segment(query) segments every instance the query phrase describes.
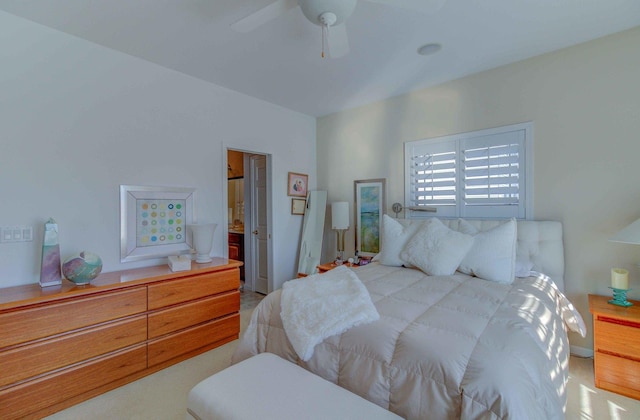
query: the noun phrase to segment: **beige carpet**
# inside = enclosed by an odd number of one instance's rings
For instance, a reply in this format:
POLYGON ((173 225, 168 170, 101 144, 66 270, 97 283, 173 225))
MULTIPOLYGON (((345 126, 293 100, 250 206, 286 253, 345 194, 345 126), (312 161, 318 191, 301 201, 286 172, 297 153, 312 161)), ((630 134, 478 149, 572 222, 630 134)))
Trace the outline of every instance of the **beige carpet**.
MULTIPOLYGON (((66 420, 73 419, 111 420, 115 419, 174 420, 185 419, 187 393, 198 382, 228 366, 238 340, 173 366, 137 381, 50 416, 48 419, 66 420)), ((595 388, 593 384, 593 360, 572 357, 570 361, 570 379, 568 385, 568 400, 566 419, 640 419, 640 401, 635 400, 595 388)), ((241 310, 241 332, 245 329, 249 321, 252 309, 241 310)))
POLYGON ((567 419, 640 419, 640 401, 596 388, 594 384, 593 359, 580 358, 572 356, 570 360, 570 376, 568 387, 567 419))

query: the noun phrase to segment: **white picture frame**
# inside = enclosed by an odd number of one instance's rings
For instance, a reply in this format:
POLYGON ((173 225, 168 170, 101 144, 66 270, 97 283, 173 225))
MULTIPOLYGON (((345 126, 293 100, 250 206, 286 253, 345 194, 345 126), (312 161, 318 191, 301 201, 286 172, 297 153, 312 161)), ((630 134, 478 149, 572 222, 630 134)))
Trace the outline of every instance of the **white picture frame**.
POLYGON ((186 226, 194 222, 194 188, 121 185, 120 190, 121 249, 120 262, 128 262, 184 254, 192 252, 192 238, 186 226))

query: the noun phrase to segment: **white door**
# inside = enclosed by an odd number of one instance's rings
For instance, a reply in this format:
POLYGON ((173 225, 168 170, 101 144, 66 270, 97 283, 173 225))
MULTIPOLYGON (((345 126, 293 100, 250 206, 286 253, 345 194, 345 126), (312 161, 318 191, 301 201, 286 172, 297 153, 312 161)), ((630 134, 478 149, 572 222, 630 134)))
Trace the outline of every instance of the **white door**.
POLYGON ((255 292, 266 294, 268 293, 268 275, 269 271, 268 262, 268 216, 267 211, 268 207, 267 184, 267 160, 265 155, 253 155, 250 159, 250 172, 252 188, 251 227, 250 243, 251 251, 251 260, 250 264, 253 275, 255 292))

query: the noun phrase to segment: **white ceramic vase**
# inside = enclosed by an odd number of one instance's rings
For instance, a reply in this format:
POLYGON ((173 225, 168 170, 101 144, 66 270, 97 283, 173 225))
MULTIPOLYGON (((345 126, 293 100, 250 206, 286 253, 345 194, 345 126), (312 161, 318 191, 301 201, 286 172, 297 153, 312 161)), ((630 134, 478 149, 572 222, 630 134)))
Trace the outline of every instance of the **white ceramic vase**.
POLYGON ((210 254, 212 247, 214 232, 217 226, 215 223, 209 223, 205 224, 192 224, 187 226, 191 230, 192 236, 192 240, 193 246, 196 251, 196 263, 207 263, 212 261, 210 254))

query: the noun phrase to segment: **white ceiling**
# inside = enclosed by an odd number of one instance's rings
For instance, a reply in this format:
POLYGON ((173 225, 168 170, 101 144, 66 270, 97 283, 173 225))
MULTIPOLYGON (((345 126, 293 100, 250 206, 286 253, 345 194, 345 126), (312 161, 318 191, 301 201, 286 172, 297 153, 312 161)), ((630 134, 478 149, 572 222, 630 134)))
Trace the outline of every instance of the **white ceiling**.
POLYGON ((321 29, 307 21, 298 7, 247 34, 234 32, 229 25, 273 1, 265 0, 0 0, 1 10, 157 64, 311 116, 321 116, 411 91, 593 39, 640 25, 640 0, 448 0, 440 11, 432 15, 423 15, 363 0, 359 1, 354 13, 346 23, 351 53, 338 59, 321 59, 321 29), (442 43, 443 49, 434 56, 421 56, 416 53, 418 46, 432 42, 442 43))

